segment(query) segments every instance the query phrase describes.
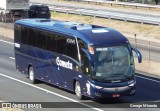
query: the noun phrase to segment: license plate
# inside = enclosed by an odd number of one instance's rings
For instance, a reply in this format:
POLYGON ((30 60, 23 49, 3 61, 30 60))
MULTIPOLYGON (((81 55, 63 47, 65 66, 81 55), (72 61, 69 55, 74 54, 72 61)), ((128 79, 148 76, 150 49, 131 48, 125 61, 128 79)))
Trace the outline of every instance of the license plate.
POLYGON ((120 97, 120 94, 113 94, 112 96, 113 98, 117 98, 120 97))

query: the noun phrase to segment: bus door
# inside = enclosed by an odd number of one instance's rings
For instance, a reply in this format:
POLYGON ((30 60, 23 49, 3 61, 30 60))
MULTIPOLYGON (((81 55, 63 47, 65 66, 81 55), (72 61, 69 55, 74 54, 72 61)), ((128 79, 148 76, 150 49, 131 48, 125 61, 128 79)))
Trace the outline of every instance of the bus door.
POLYGON ((81 70, 79 70, 80 68, 78 55, 78 51, 76 39, 74 37, 66 36, 64 40, 63 38, 63 44, 61 39, 61 41, 57 41, 59 42, 59 46, 57 46, 58 51, 60 49, 64 51, 59 53, 63 53, 64 54, 60 56, 62 57, 57 57, 56 61, 58 66, 59 66, 60 72, 61 78, 62 76, 61 82, 64 88, 71 89, 72 91, 73 85, 73 80, 77 75, 77 73, 81 70))
POLYGON ((91 60, 89 60, 89 54, 88 56, 89 52, 85 49, 83 48, 80 49, 81 51, 80 50, 81 54, 81 61, 82 67, 81 65, 82 69, 82 72, 84 75, 82 80, 81 81, 79 80, 81 83, 81 87, 84 89, 82 93, 88 93, 86 94, 90 95, 90 87, 87 85, 85 85, 89 83, 88 82, 90 79, 92 75, 92 72, 93 68, 92 70, 93 66, 91 64, 91 60))

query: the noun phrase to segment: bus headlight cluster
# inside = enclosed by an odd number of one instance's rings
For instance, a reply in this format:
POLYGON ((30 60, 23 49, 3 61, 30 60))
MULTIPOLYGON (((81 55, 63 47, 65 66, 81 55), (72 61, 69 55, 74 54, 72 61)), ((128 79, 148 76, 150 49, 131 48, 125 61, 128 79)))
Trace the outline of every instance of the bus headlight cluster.
POLYGON ((136 81, 132 81, 128 83, 130 87, 134 86, 136 83, 136 81))
POLYGON ((98 86, 93 84, 88 81, 88 82, 93 88, 100 89, 104 87, 98 86))
POLYGON ((100 89, 104 87, 97 86, 95 85, 96 90, 97 89, 100 89))

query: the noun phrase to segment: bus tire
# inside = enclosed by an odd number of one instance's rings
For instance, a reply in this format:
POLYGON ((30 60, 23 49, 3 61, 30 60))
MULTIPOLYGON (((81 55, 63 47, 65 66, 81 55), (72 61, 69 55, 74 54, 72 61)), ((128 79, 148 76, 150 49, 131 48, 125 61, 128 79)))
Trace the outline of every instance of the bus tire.
POLYGON ((81 91, 80 83, 77 81, 76 80, 75 87, 75 93, 78 98, 78 99, 82 100, 84 98, 82 94, 82 89, 81 91))
POLYGON ((31 83, 34 84, 36 83, 35 75, 33 67, 30 67, 29 70, 29 78, 31 83))

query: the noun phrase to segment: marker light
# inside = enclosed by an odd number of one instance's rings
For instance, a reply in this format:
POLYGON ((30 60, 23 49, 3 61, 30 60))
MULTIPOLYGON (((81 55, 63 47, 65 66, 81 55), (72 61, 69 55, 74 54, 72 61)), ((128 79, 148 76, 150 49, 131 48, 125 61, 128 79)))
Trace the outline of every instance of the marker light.
POLYGON ((89 52, 92 54, 94 54, 94 49, 91 45, 89 48, 89 52))
POLYGON ((136 84, 132 83, 129 85, 131 87, 135 85, 136 84))

